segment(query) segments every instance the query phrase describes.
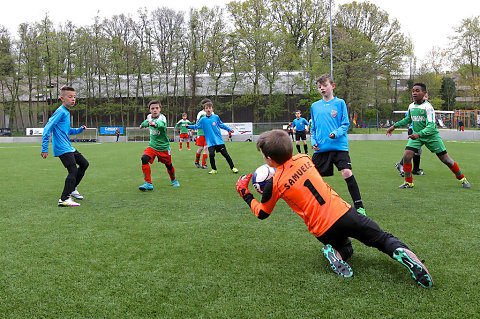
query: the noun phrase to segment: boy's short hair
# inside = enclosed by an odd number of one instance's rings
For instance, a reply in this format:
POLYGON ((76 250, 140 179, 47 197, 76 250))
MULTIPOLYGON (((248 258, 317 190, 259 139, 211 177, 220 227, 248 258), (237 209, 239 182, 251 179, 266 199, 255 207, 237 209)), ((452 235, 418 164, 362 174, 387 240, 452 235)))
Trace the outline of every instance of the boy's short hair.
POLYGON ((293 148, 291 140, 287 133, 285 131, 277 129, 265 132, 260 135, 257 141, 257 150, 261 151, 265 157, 269 157, 273 160, 280 165, 284 163, 292 157, 293 148))
POLYGON ((423 83, 418 82, 420 83, 416 83, 411 87, 413 88, 415 86, 419 86, 423 89, 421 90, 425 92, 427 91, 426 87, 427 86, 423 83))
POLYGON ((206 106, 213 107, 213 103, 210 101, 206 101, 208 102, 203 103, 204 109, 206 106))
POLYGON ((182 113, 182 117, 187 115, 187 113, 182 113))
POLYGON ((75 92, 75 89, 73 87, 69 86, 63 86, 61 89, 61 95, 63 96, 66 92, 71 91, 71 92, 75 92))
POLYGON ((316 83, 319 84, 325 83, 328 82, 331 84, 335 83, 334 82, 332 76, 328 74, 324 74, 322 75, 316 79, 316 83))
POLYGON ((160 104, 158 105, 162 106, 159 100, 152 100, 148 103, 148 107, 149 109, 151 105, 154 104, 160 104))
POLYGON ((205 98, 201 100, 201 104, 202 106, 208 102, 212 102, 211 99, 207 98, 205 98))
POLYGON ((298 113, 296 112, 301 113, 301 111, 300 110, 296 110, 295 113, 298 113))

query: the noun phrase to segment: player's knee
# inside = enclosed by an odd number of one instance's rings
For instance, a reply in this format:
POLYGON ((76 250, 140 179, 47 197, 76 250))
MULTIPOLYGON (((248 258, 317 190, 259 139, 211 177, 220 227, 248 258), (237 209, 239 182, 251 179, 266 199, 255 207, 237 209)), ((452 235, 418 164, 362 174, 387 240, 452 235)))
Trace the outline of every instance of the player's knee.
POLYGON ((145 165, 149 163, 150 159, 151 158, 147 155, 144 155, 141 157, 142 165, 145 165))
POLYGON ((67 179, 70 178, 74 178, 74 180, 78 172, 78 169, 76 165, 72 165, 67 168, 69 175, 68 173, 67 179))
POLYGON ((343 178, 346 179, 352 176, 353 174, 351 170, 349 169, 343 169, 341 172, 343 178))
POLYGON ((165 164, 165 165, 167 169, 168 170, 172 170, 173 168, 173 164, 165 164))

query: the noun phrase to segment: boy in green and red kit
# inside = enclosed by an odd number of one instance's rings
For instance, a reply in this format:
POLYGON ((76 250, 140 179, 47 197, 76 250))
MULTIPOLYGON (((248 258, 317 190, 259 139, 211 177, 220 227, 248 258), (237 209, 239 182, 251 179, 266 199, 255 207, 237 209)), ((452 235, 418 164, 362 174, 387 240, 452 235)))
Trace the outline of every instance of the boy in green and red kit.
POLYGON ((180 133, 179 150, 182 151, 182 141, 186 141, 188 151, 189 150, 191 150, 189 143, 189 134, 187 126, 190 125, 195 124, 187 119, 187 115, 188 114, 184 113, 182 115, 182 119, 179 120, 175 126, 175 129, 178 129, 180 126, 180 133))
POLYGON ((150 166, 154 161, 155 157, 157 157, 158 161, 164 164, 170 177, 171 184, 175 187, 179 187, 180 185, 178 181, 175 177, 175 170, 172 164, 170 145, 167 134, 167 124, 166 117, 161 113, 161 103, 157 100, 151 100, 148 105, 151 113, 147 118, 140 126, 140 128, 149 128, 150 132, 150 141, 141 158, 142 164, 142 170, 144 174, 145 183, 138 188, 143 191, 149 190, 153 190, 153 185, 151 181, 151 170, 150 166))
POLYGON ((403 160, 403 166, 405 179, 405 183, 399 186, 399 188, 410 188, 414 187, 412 172, 412 159, 415 153, 418 153, 419 149, 424 145, 442 161, 453 172, 464 188, 471 188, 470 184, 465 177, 456 162, 448 155, 443 142, 436 127, 435 118, 435 114, 433 106, 425 99, 427 92, 425 83, 415 83, 412 89, 412 95, 414 102, 409 105, 408 111, 406 117, 392 126, 387 130, 386 135, 390 136, 395 128, 413 123, 412 134, 407 135, 409 139, 405 150, 403 160))

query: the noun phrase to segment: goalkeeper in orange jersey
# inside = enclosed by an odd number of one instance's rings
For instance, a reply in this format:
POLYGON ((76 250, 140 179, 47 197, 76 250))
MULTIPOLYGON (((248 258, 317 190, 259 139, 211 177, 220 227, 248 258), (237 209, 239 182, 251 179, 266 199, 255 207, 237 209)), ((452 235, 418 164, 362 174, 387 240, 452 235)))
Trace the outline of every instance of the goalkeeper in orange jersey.
POLYGON ((414 253, 409 249, 407 245, 391 234, 384 231, 371 219, 360 213, 353 207, 339 196, 323 179, 316 169, 310 157, 306 154, 299 154, 292 157, 293 147, 290 139, 286 132, 279 130, 273 130, 261 134, 257 142, 257 148, 262 154, 266 163, 270 166, 277 169, 272 179, 268 180, 260 202, 255 199, 248 189, 248 184, 253 174, 241 176, 236 185, 236 190, 259 219, 268 218, 280 197, 303 219, 309 230, 317 239, 325 245, 322 250, 334 273, 344 277, 353 277, 353 271, 346 261, 353 255, 353 249, 350 237, 358 240, 368 246, 374 247, 388 255, 399 262, 407 268, 417 283, 423 287, 428 288, 433 286, 433 280, 427 269, 414 253))

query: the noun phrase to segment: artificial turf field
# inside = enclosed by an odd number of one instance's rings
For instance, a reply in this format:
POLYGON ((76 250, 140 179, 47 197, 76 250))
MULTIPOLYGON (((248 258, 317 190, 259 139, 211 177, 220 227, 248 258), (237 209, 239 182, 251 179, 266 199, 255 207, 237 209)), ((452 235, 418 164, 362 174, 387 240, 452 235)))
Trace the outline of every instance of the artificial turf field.
MULTIPOLYGON (((147 143, 112 143, 98 144, 78 143, 74 145, 91 163, 78 190, 85 196, 80 207, 64 208, 57 207, 66 174, 61 162, 50 153, 46 161, 41 158, 39 144, 0 144, 0 316, 12 318, 134 318, 151 317, 174 318, 479 318, 480 204, 480 141, 445 141, 447 149, 472 184, 472 189, 463 189, 448 168, 425 148, 420 165, 428 175, 414 177, 415 189, 396 189, 403 182, 393 165, 400 160, 405 145, 404 141, 350 141, 350 152, 354 171, 369 217, 410 246, 425 263, 434 279, 434 288, 426 289, 417 286, 406 268, 382 253, 353 240, 355 253, 349 262, 354 271, 354 278, 345 279, 333 274, 321 252, 321 245, 307 230, 302 220, 281 200, 269 219, 258 220, 235 191, 234 186, 239 176, 231 173, 223 157, 217 153, 218 176, 194 167, 194 150, 178 152, 178 143, 172 143, 173 162, 181 188, 171 187, 164 164, 155 163, 152 167, 153 192, 141 192, 136 188, 143 183, 139 159, 147 143)), ((241 174, 251 172, 263 162, 253 142, 227 142, 227 148, 241 174)), ((345 183, 337 171, 334 176, 325 179, 342 197, 351 202, 345 183)))

